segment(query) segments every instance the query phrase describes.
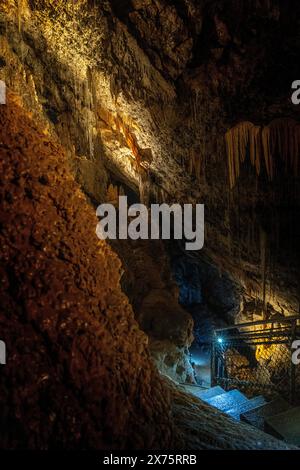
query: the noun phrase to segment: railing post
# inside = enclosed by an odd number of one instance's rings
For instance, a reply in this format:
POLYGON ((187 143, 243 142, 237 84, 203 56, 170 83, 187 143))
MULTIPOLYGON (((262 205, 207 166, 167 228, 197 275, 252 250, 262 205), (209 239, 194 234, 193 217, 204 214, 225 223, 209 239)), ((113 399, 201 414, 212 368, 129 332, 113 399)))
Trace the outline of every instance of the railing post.
POLYGON ((213 332, 211 346, 211 387, 214 387, 216 384, 216 340, 215 342, 216 337, 215 332, 213 332))
MULTIPOLYGON (((290 381, 290 400, 291 404, 295 403, 296 383, 296 366, 291 359, 290 381)), ((296 340, 297 322, 296 320, 293 320, 291 326, 291 340, 290 349, 292 353, 292 346, 294 341, 296 340)))

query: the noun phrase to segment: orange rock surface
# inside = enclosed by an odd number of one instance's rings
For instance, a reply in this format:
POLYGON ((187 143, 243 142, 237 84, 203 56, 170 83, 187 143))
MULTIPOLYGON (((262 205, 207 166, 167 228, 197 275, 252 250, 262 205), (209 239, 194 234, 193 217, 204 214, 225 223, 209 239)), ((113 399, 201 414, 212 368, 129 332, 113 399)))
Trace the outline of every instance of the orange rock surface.
POLYGON ((119 284, 120 261, 105 242, 98 241, 95 232, 97 220, 68 169, 63 149, 40 131, 11 96, 7 106, 0 107, 0 138, 1 172, 0 190, 1 208, 0 216, 1 302, 0 333, 7 346, 7 365, 2 368, 0 377, 1 417, 0 447, 45 449, 51 447, 71 448, 142 447, 169 447, 171 436, 168 395, 161 392, 161 383, 149 359, 146 336, 139 330, 126 296, 121 291, 119 284))

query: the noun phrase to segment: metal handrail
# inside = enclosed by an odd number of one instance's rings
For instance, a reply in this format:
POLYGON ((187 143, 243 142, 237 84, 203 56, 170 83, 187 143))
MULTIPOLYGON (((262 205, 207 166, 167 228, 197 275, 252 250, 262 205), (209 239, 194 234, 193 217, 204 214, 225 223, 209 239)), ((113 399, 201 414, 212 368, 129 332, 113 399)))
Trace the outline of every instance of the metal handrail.
POLYGON ((296 321, 300 321, 300 316, 299 315, 277 319, 261 320, 253 322, 250 322, 232 325, 227 327, 215 329, 214 331, 216 332, 221 331, 225 331, 233 329, 237 329, 239 328, 255 326, 267 324, 282 323, 290 323, 296 321))
MULTIPOLYGON (((235 383, 240 383, 241 386, 252 386, 254 381, 248 380, 242 380, 242 384, 240 378, 234 376, 228 377, 226 370, 226 359, 224 352, 230 349, 237 349, 245 347, 250 347, 262 345, 279 345, 283 344, 291 346, 294 340, 300 336, 300 329, 299 327, 300 315, 281 318, 276 318, 232 325, 224 328, 216 328, 213 333, 211 357, 211 386, 222 384, 228 384, 229 387, 235 383), (254 330, 254 326, 261 326, 263 325, 268 327, 263 330, 254 330), (276 324, 282 324, 279 326, 272 326, 276 324), (242 330, 247 327, 249 330, 242 330), (222 336, 226 331, 227 333, 222 336)), ((289 373, 286 377, 289 383, 288 389, 284 391, 284 395, 288 392, 291 403, 295 401, 296 391, 297 386, 295 366, 291 360, 291 365, 288 367, 289 373)), ((268 390, 276 389, 271 383, 264 385, 259 380, 256 384, 257 388, 268 390)))

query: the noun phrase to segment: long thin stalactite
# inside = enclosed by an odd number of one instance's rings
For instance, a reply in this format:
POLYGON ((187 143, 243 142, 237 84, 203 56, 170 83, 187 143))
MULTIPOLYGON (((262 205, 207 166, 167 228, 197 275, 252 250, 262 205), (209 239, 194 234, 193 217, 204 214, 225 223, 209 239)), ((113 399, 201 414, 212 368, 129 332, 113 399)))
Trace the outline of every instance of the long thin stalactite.
POLYGON ((274 120, 266 127, 257 126, 248 121, 239 123, 227 132, 225 136, 229 175, 230 188, 232 189, 240 175, 241 166, 249 155, 251 164, 255 169, 257 175, 260 175, 263 165, 264 165, 269 181, 273 181, 280 159, 283 164, 285 172, 297 177, 299 176, 300 142, 300 125, 297 121, 287 118, 274 120))

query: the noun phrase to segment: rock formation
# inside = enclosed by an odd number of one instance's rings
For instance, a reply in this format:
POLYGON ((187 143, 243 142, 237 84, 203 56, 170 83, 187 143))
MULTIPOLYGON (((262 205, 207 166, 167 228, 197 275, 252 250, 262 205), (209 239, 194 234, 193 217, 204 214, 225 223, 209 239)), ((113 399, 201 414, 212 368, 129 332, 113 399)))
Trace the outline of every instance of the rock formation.
POLYGON ((297 5, 252 0, 248 5, 232 0, 226 5, 216 0, 210 3, 187 0, 172 3, 161 0, 142 2, 129 1, 121 7, 117 1, 84 1, 70 2, 4 0, 0 8, 1 78, 22 97, 23 103, 53 136, 57 136, 65 148, 77 181, 94 204, 103 201, 112 176, 146 201, 204 202, 207 207, 205 253, 221 271, 229 272, 243 288, 244 312, 246 317, 256 302, 258 312, 266 305, 270 311, 289 315, 299 312, 297 262, 299 256, 294 229, 286 224, 284 206, 290 206, 289 221, 299 216, 299 187, 295 178, 298 172, 297 141, 298 124, 297 107, 290 101, 290 85, 297 75, 295 56, 300 47, 296 34, 297 5), (266 252, 265 289, 260 268, 260 241, 262 231, 266 236, 266 252), (230 145, 228 166, 225 137, 236 135, 239 131, 243 141, 238 152, 230 145), (249 160, 256 168, 255 172, 248 171, 247 163, 238 165, 252 148, 249 160), (247 137, 249 125, 252 130, 248 150, 247 137), (294 135, 287 143, 289 132, 294 135))
POLYGON ((120 289, 120 261, 106 243, 98 241, 95 235, 95 217, 69 170, 63 149, 51 140, 47 132, 34 124, 30 116, 22 110, 18 99, 11 95, 7 106, 0 109, 1 172, 0 194, 1 204, 1 309, 0 322, 1 334, 7 345, 9 360, 0 376, 1 422, 0 447, 7 449, 122 449, 126 448, 149 449, 170 449, 233 448, 238 445, 244 448, 287 448, 284 444, 262 435, 247 427, 241 431, 236 423, 216 411, 186 395, 171 384, 162 380, 152 364, 147 347, 147 338, 138 327, 127 299, 120 289), (243 432, 243 439, 231 439, 234 432, 243 432), (191 416, 197 416, 197 422, 191 422, 191 416))
POLYGON ((96 244, 94 207, 105 200, 115 204, 117 195, 125 193, 132 202, 205 203, 206 247, 189 262, 198 266, 197 285, 205 297, 205 308, 228 322, 299 313, 299 206, 299 112, 290 99, 290 85, 297 75, 299 3, 264 0, 237 1, 163 0, 2 0, 0 7, 0 80, 4 81, 11 96, 8 108, 1 105, 0 149, 2 170, 1 251, 2 307, 1 334, 7 337, 8 351, 18 346, 1 379, 1 395, 6 399, 0 426, 9 423, 10 435, 1 433, 1 447, 43 448, 54 447, 177 447, 202 448, 257 447, 256 437, 248 430, 242 431, 222 416, 184 397, 181 391, 159 378, 156 368, 178 381, 193 381, 187 350, 196 332, 191 316, 180 304, 180 290, 174 281, 178 266, 182 283, 188 283, 184 271, 188 263, 180 245, 123 241, 96 244), (247 434, 249 441, 232 440, 232 433, 247 434), (211 433, 203 432, 213 415, 211 433), (32 365, 18 366, 30 355, 32 365), (213 426, 221 433, 214 438, 213 426), (191 419, 191 431, 184 419, 191 419), (176 410, 171 405, 174 396, 176 410))
POLYGON ((11 101, 8 106, 1 109, 1 333, 7 344, 9 360, 1 375, 1 447, 17 448, 82 447, 86 448, 140 446, 149 448, 158 446, 161 439, 168 447, 172 428, 168 397, 163 398, 161 381, 155 373, 147 351, 147 337, 139 329, 128 301, 119 286, 120 262, 106 243, 98 241, 95 232, 96 218, 76 183, 70 175, 64 151, 50 139, 46 132, 38 129, 18 106, 11 101))

